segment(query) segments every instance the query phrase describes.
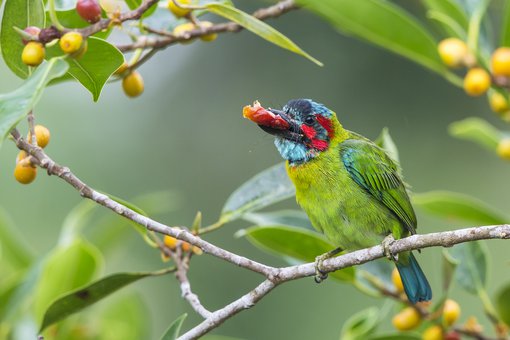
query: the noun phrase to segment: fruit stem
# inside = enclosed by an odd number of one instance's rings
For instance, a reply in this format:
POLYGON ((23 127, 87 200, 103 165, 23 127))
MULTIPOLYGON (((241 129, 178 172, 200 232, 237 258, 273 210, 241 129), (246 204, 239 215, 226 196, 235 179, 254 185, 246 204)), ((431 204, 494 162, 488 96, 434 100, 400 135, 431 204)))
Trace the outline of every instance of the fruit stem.
POLYGON ((65 30, 65 28, 59 21, 56 13, 55 4, 55 0, 50 0, 48 1, 49 7, 49 13, 50 19, 52 23, 57 29, 61 31, 65 30))

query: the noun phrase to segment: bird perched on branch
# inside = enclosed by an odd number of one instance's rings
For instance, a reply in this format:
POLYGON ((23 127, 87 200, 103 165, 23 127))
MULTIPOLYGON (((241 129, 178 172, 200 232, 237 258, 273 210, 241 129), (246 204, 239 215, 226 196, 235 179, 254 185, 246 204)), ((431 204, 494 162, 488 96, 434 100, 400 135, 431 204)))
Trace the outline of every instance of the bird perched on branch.
POLYGON ((432 296, 430 285, 411 251, 394 256, 388 251, 392 238, 399 239, 415 233, 417 221, 397 164, 379 147, 367 138, 343 128, 335 113, 323 105, 308 99, 290 100, 281 110, 265 109, 257 102, 243 109, 243 115, 260 126, 264 131, 275 136, 275 146, 285 160, 288 174, 295 186, 297 202, 304 209, 315 228, 324 235, 339 248, 317 257, 316 263, 316 281, 320 282, 328 276, 321 270, 322 261, 333 256, 343 250, 350 251, 373 246, 382 243, 388 256, 394 260, 401 277, 407 297, 413 303, 430 300, 432 296))

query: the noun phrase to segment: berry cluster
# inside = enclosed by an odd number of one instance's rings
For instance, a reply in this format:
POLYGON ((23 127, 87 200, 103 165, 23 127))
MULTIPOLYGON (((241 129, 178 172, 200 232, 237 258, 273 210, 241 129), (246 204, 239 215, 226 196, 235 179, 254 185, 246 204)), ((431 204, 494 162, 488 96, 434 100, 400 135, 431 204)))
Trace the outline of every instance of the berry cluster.
MULTIPOLYGON (((183 254, 184 253, 192 253, 196 255, 200 255, 203 253, 201 249, 199 247, 193 246, 189 243, 184 241, 181 241, 173 237, 166 235, 165 235, 163 240, 164 244, 170 251, 175 252, 179 247, 183 254)), ((165 262, 169 260, 167 256, 163 251, 162 253, 162 258, 165 262)))
MULTIPOLYGON (((16 161, 14 172, 14 176, 17 181, 22 184, 28 184, 34 181, 37 174, 37 170, 36 165, 32 164, 31 159, 25 151, 21 150, 17 156, 16 161)), ((34 128, 35 138, 38 146, 42 148, 46 147, 50 140, 50 134, 49 130, 45 127, 41 125, 36 125, 34 128)), ((27 139, 30 143, 32 140, 32 135, 29 132, 27 139)))

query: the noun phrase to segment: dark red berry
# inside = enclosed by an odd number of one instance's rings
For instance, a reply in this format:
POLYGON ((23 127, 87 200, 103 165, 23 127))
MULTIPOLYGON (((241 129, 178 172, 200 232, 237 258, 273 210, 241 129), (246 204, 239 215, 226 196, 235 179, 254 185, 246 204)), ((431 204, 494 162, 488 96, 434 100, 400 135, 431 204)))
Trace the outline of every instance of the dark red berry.
POLYGON ((96 0, 78 0, 76 7, 77 13, 85 20, 90 23, 94 23, 98 22, 101 18, 101 8, 99 4, 96 0))
MULTIPOLYGON (((25 28, 24 31, 25 32, 33 36, 38 36, 41 30, 40 29, 40 28, 33 26, 29 26, 25 28)), ((22 39, 23 44, 25 45, 31 40, 22 39)))
POLYGON ((444 335, 444 340, 461 340, 460 334, 458 332, 454 331, 451 331, 444 335))

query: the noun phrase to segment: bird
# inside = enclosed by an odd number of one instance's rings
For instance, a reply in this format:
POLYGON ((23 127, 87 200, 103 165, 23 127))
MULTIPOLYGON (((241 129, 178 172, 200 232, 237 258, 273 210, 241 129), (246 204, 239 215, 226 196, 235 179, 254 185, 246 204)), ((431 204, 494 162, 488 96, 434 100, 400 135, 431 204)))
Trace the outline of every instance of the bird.
POLYGON ((285 159, 287 174, 295 186, 297 202, 306 213, 314 228, 325 235, 337 248, 316 258, 316 281, 320 282, 328 276, 321 269, 322 261, 337 254, 341 251, 352 251, 382 244, 388 257, 394 260, 402 281, 408 299, 412 304, 432 299, 432 291, 430 285, 412 252, 408 251, 396 255, 389 253, 391 242, 416 233, 417 219, 407 191, 407 187, 400 173, 400 165, 375 143, 359 134, 345 129, 337 118, 336 113, 322 104, 309 99, 292 99, 281 110, 262 107, 257 101, 243 108, 243 115, 275 138, 274 143, 281 156, 285 159))

